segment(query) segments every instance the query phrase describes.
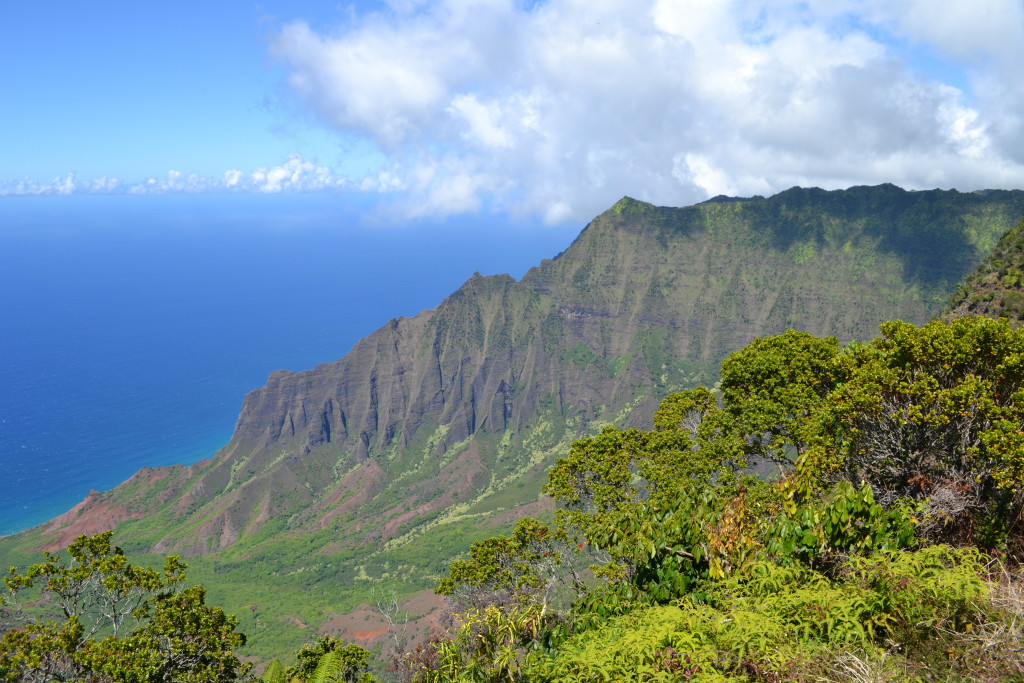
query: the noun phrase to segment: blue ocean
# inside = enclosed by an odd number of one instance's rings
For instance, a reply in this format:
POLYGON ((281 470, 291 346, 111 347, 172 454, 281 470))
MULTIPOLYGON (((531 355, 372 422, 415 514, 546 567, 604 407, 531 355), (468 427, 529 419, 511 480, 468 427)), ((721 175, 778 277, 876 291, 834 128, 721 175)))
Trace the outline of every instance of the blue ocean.
POLYGON ((547 227, 488 216, 400 225, 376 218, 376 208, 350 195, 273 195, 61 196, 0 198, 0 535, 27 529, 69 509, 92 489, 109 490, 143 466, 188 463, 210 456, 229 440, 244 395, 277 369, 303 370, 342 356, 359 339, 394 317, 411 315, 437 304, 475 272, 522 275, 528 268, 566 248, 582 226, 547 227))

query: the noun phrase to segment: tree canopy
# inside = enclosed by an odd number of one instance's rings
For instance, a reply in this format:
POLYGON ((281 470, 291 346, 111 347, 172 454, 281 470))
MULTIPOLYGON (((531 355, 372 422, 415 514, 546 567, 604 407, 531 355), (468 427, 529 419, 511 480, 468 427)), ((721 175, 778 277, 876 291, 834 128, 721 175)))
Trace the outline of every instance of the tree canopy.
POLYGON ((233 652, 245 642, 245 636, 235 630, 238 620, 205 603, 205 591, 201 586, 183 587, 185 566, 176 555, 167 558, 162 572, 130 564, 121 549, 111 545, 112 531, 90 537, 80 536, 66 549, 67 557, 47 552, 44 560, 21 572, 12 566, 5 578, 5 616, 23 627, 9 630, 0 637, 0 680, 45 683, 51 681, 171 682, 226 682, 235 680, 250 669, 233 652), (23 604, 25 595, 43 599, 41 606, 23 604))
MULTIPOLYGON (((111 530, 94 536, 79 536, 66 550, 66 556, 46 552, 44 560, 21 571, 12 566, 4 579, 5 593, 0 599, 0 682, 43 683, 66 681, 89 683, 226 683, 251 679, 251 664, 243 663, 236 651, 247 639, 236 628, 239 620, 208 604, 203 586, 185 586, 185 564, 176 556, 167 557, 162 571, 131 564, 121 549, 111 544, 111 530)), ((268 665, 262 680, 273 683, 371 683, 376 679, 367 671, 369 651, 325 635, 296 653, 297 664, 286 668, 276 660, 268 665)))
POLYGON ((1023 561, 1020 522, 1024 469, 1024 335, 1001 320, 969 318, 919 327, 898 321, 883 324, 878 339, 846 345, 794 331, 757 340, 725 359, 717 388, 700 387, 666 397, 648 430, 607 428, 577 442, 550 472, 546 492, 559 503, 553 527, 521 519, 515 534, 474 544, 469 560, 456 561, 438 589, 443 594, 474 593, 475 602, 462 604, 455 630, 409 660, 416 681, 724 680, 828 680, 846 665, 881 668, 880 677, 912 679, 934 667, 948 677, 982 675, 993 681, 1024 672, 1018 616, 991 600, 982 558, 993 555, 1012 566, 1023 561), (556 608, 545 596, 572 571, 570 602, 556 608), (543 565, 532 530, 561 543, 544 550, 557 560, 543 565), (751 476, 750 464, 772 462, 779 473, 771 480, 751 476), (985 648, 974 636, 986 632, 985 648))

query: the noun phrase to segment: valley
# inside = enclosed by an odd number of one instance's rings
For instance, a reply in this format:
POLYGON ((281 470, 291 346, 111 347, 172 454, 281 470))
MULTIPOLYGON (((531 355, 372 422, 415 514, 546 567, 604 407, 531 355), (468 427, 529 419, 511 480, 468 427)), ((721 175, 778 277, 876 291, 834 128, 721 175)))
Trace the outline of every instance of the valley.
POLYGON ((427 596, 452 559, 464 553, 471 542, 508 530, 519 516, 550 517, 554 503, 539 494, 551 467, 576 440, 609 425, 646 427, 665 395, 702 384, 714 386, 722 359, 756 338, 795 329, 844 341, 870 341, 886 319, 922 324, 940 314, 960 284, 1024 214, 1024 191, 906 191, 891 185, 834 191, 795 188, 768 198, 718 198, 684 208, 655 207, 626 197, 592 221, 564 252, 530 270, 523 278, 474 275, 431 311, 389 321, 336 361, 302 372, 277 371, 246 397, 231 440, 215 457, 192 465, 145 469, 111 491, 93 493, 72 511, 38 528, 0 540, 2 564, 23 564, 41 549, 57 550, 79 534, 115 528, 115 542, 137 559, 180 553, 190 565, 189 578, 208 587, 211 602, 238 616, 250 639, 242 653, 265 659, 292 650, 321 630, 375 644, 381 636, 373 595, 394 595, 403 615, 427 625, 439 606, 427 596))

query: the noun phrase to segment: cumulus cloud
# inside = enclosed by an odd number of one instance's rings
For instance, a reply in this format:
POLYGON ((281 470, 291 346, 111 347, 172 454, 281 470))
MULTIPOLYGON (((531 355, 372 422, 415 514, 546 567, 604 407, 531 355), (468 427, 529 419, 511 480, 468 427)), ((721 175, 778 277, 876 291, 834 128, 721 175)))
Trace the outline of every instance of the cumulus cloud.
MULTIPOLYGON (((329 168, 317 165, 298 156, 293 156, 282 165, 274 167, 260 167, 249 176, 248 183, 254 191, 275 193, 285 191, 315 191, 342 188, 346 181, 335 176, 329 168)), ((225 183, 234 182, 234 187, 245 187, 245 178, 237 171, 228 171, 225 175, 225 183)))
POLYGON ((938 7, 930 0, 596 0, 550 0, 528 7, 514 0, 440 0, 434 3, 392 2, 386 12, 354 14, 332 33, 319 33, 301 21, 284 26, 272 41, 272 53, 287 66, 290 89, 329 125, 374 142, 390 161, 356 186, 365 190, 400 190, 399 202, 409 214, 475 211, 485 199, 512 210, 536 213, 552 221, 587 219, 624 194, 663 204, 685 204, 719 194, 766 194, 798 184, 830 188, 889 181, 908 187, 1024 187, 1024 87, 1016 72, 1024 57, 1024 9, 1017 0, 951 0, 938 7), (947 80, 914 67, 921 54, 940 59, 952 74, 947 80))
POLYGON ((217 178, 176 170, 138 182, 108 177, 82 181, 72 173, 44 182, 27 179, 0 182, 0 196, 80 193, 261 192, 345 191, 386 194, 398 218, 474 212, 484 207, 536 215, 549 222, 586 220, 625 194, 660 204, 683 205, 717 195, 765 195, 797 185, 833 188, 890 181, 908 188, 1024 187, 1024 81, 1016 74, 1024 60, 1024 6, 1017 0, 920 0, 776 0, 388 0, 381 12, 348 11, 334 31, 319 31, 300 21, 283 26, 271 39, 271 51, 285 67, 288 85, 298 100, 349 143, 354 138, 382 162, 364 177, 348 178, 301 155, 251 170, 231 168, 217 178))
MULTIPOLYGON (((56 177, 47 183, 27 178, 0 182, 0 196, 17 196, 22 195, 26 196, 41 195, 65 195, 72 194, 79 190, 82 186, 76 182, 73 172, 64 177, 56 177)), ((106 178, 92 182, 105 184, 109 182, 106 178)), ((85 185, 91 187, 92 183, 85 185)))
MULTIPOLYGON (((0 182, 0 196, 43 195, 62 195, 78 193, 101 194, 131 194, 135 195, 154 194, 214 192, 218 191, 267 193, 304 192, 347 189, 351 185, 348 179, 340 176, 328 167, 319 165, 298 155, 294 155, 280 165, 260 167, 248 173, 235 169, 228 170, 218 179, 171 169, 162 177, 150 177, 138 183, 126 183, 117 178, 103 177, 87 181, 77 181, 74 173, 55 178, 48 184, 28 179, 0 182)), ((387 191, 386 182, 377 187, 365 187, 377 191, 387 191)), ((398 189, 392 179, 390 189, 398 189)))

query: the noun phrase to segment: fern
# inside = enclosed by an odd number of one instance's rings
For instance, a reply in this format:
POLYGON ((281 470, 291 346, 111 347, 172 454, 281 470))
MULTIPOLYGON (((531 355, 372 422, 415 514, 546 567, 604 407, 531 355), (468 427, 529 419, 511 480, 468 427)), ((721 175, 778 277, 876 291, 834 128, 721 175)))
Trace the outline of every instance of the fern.
POLYGON ((279 660, 275 659, 270 662, 260 678, 261 683, 286 683, 285 670, 283 665, 279 660))
POLYGON ((320 660, 315 670, 306 683, 338 683, 342 680, 338 676, 343 672, 344 664, 341 656, 336 650, 325 654, 320 660))

